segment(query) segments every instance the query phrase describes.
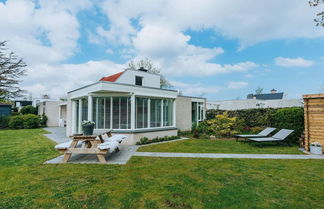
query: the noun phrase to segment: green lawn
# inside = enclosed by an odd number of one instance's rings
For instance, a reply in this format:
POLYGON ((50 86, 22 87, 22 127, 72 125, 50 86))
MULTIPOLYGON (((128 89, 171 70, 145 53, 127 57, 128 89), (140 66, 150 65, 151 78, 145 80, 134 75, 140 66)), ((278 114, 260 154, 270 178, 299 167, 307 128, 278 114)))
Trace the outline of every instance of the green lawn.
POLYGON ((290 147, 284 144, 269 143, 265 143, 261 144, 255 143, 245 143, 242 141, 237 141, 233 139, 216 140, 200 139, 190 139, 188 140, 184 140, 167 143, 158 144, 154 144, 147 146, 140 147, 137 151, 146 152, 172 152, 195 153, 225 153, 240 154, 244 154, 248 153, 252 154, 305 154, 300 151, 296 145, 290 147))
POLYGON ((44 161, 59 154, 53 149, 54 143, 43 136, 44 130, 32 130, 0 131, 0 208, 132 208, 271 208, 321 208, 324 204, 324 161, 320 160, 260 160, 238 159, 215 159, 163 158, 133 157, 127 165, 78 165, 74 164, 42 165, 44 161))

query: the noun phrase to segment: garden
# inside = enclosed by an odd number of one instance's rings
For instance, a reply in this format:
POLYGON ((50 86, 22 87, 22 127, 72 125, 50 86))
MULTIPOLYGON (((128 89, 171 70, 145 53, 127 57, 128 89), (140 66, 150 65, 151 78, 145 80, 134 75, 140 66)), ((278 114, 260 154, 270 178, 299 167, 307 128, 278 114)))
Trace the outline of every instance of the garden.
MULTIPOLYGON (((321 208, 324 204, 322 196, 324 189, 324 172, 322 160, 278 160, 234 159, 156 158, 144 157, 134 157, 125 165, 67 164, 42 164, 47 160, 59 155, 54 148, 55 143, 44 136, 45 131, 41 129, 24 129, 20 130, 0 130, 0 208, 133 208, 271 208, 321 208)), ((177 142, 167 143, 172 144, 177 142)))
POLYGON ((10 113, 12 114, 8 116, 6 115, 0 115, 0 129, 32 129, 42 127, 46 127, 46 124, 48 119, 46 115, 44 114, 41 116, 37 115, 37 108, 34 107, 30 105, 24 107, 22 107, 19 112, 16 108, 10 113))
POLYGON ((192 126, 192 132, 180 132, 180 136, 185 136, 191 139, 171 143, 159 144, 141 147, 137 151, 146 152, 173 152, 196 153, 221 153, 244 154, 305 154, 299 150, 299 137, 303 134, 304 126, 304 117, 303 108, 297 107, 288 108, 272 109, 273 108, 240 110, 234 111, 208 110, 207 113, 206 120, 192 126), (285 144, 279 144, 271 142, 263 142, 262 145, 253 143, 245 143, 237 140, 233 137, 238 134, 256 134, 266 127, 273 127, 277 128, 277 131, 281 129, 291 129, 295 131, 293 133, 288 139, 290 147, 285 144), (212 141, 210 136, 214 136, 212 141))

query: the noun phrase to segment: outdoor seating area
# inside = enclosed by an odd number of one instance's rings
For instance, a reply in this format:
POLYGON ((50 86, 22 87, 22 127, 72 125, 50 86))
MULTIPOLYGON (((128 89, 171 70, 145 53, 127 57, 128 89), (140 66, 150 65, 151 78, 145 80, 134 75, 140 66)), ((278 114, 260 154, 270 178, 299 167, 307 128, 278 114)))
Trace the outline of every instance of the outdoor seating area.
POLYGON ((54 148, 64 155, 62 162, 64 163, 68 162, 73 154, 96 155, 96 156, 100 163, 106 163, 105 154, 111 153, 118 152, 120 143, 127 138, 127 136, 121 135, 112 135, 110 131, 97 135, 89 135, 77 134, 69 137, 73 140, 64 143, 58 144, 54 148))
POLYGON ((270 134, 276 130, 276 128, 267 127, 267 128, 260 132, 260 133, 253 135, 235 135, 237 141, 239 138, 243 138, 246 140, 244 141, 255 142, 261 142, 259 143, 266 142, 279 142, 286 141, 288 145, 290 145, 289 144, 288 140, 286 140, 290 134, 294 132, 294 130, 284 129, 282 129, 272 136, 269 136, 270 134))

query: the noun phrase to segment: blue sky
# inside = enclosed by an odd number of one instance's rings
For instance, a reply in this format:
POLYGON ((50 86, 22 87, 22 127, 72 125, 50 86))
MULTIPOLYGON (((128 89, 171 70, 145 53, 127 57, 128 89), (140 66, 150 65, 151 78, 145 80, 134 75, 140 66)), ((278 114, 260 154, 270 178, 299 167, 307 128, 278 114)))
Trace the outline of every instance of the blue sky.
POLYGON ((114 1, 110 0, 93 1, 87 0, 52 1, 38 0, 0 0, 0 40, 8 40, 8 47, 26 60, 29 67, 28 74, 21 85, 34 95, 48 94, 54 97, 61 97, 68 91, 96 81, 101 77, 123 70, 130 59, 150 58, 173 85, 187 95, 204 96, 211 100, 244 99, 247 94, 254 92, 256 88, 261 87, 267 92, 274 88, 285 93, 288 98, 299 98, 303 94, 324 92, 324 28, 315 26, 313 22, 316 12, 324 8, 309 8, 307 1, 293 0, 282 1, 276 0, 270 2, 265 0, 257 1, 214 0, 192 1, 178 0, 159 0, 155 1, 141 0, 137 1, 125 0, 114 1))

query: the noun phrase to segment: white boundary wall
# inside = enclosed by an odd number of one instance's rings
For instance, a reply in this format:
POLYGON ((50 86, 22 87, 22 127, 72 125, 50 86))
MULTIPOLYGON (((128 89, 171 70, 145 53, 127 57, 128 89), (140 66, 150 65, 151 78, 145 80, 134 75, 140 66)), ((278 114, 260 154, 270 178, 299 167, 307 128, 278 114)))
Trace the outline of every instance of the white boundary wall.
POLYGON ((259 108, 274 108, 293 107, 302 107, 304 106, 303 101, 302 99, 290 99, 270 100, 263 100, 251 99, 247 99, 245 100, 234 100, 214 101, 207 101, 207 109, 211 109, 232 110, 248 109, 259 108))

